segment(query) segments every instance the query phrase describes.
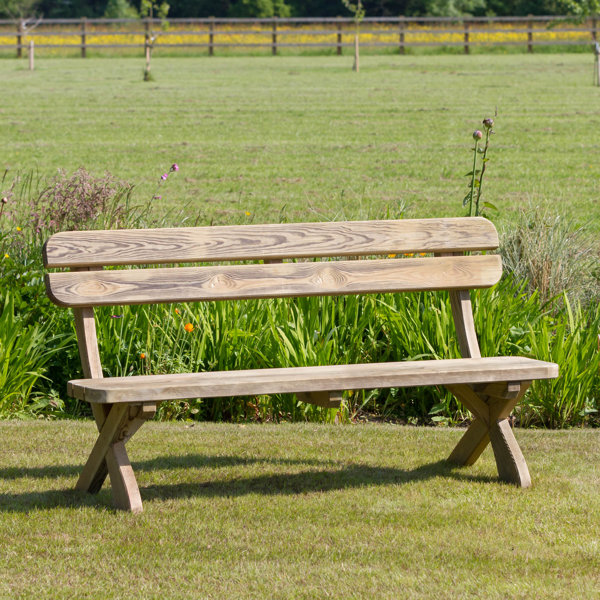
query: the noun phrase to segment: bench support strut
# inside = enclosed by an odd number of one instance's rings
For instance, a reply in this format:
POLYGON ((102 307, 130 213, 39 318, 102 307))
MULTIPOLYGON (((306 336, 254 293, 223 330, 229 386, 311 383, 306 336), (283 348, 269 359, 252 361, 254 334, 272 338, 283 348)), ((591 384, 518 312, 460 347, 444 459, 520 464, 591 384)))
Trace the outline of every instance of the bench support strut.
POLYGON ((96 494, 100 489, 108 473, 110 477, 115 508, 136 512, 142 512, 142 504, 139 489, 125 447, 126 443, 143 424, 156 413, 156 404, 146 403, 139 405, 117 404, 105 408, 97 405, 94 413, 100 434, 93 448, 76 485, 76 489, 96 494))
POLYGON ((453 385, 446 386, 473 414, 475 418, 449 457, 449 461, 459 465, 473 465, 490 442, 495 456, 499 478, 503 481, 525 488, 529 487, 531 483, 528 467, 510 426, 508 418, 512 410, 528 389, 532 382, 510 382, 502 384, 491 384, 487 386, 453 385))

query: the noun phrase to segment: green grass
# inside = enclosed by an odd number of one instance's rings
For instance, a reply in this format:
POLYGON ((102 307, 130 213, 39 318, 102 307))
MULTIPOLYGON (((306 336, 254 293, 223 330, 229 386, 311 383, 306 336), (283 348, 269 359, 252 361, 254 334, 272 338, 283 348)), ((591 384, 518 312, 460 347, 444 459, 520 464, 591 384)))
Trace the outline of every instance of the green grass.
POLYGON ((476 465, 465 469, 452 468, 443 461, 462 433, 458 430, 410 428, 387 425, 330 426, 322 425, 196 425, 156 423, 147 424, 129 446, 145 506, 144 514, 135 516, 111 510, 109 489, 94 497, 72 490, 78 473, 95 437, 93 424, 80 422, 0 422, 0 535, 3 559, 0 563, 0 598, 9 598, 435 598, 595 598, 600 592, 597 516, 600 512, 599 431, 517 431, 532 474, 534 485, 527 491, 497 482, 492 452, 488 449, 476 465))
POLYGON ((363 56, 360 75, 352 72, 350 56, 154 58, 152 68, 154 82, 142 82, 142 59, 39 59, 34 73, 26 71, 26 61, 0 60, 3 100, 0 112, 3 140, 0 164, 17 172, 36 168, 44 177, 59 168, 72 171, 81 165, 100 176, 105 170, 138 185, 137 199, 150 199, 160 174, 177 161, 182 171, 161 190, 162 199, 155 204, 157 214, 188 205, 184 215, 207 223, 262 222, 367 217, 395 214, 405 205, 410 216, 460 215, 460 202, 466 190, 472 132, 485 117, 498 112, 484 196, 499 206, 502 221, 510 222, 514 210, 530 201, 545 203, 600 231, 598 140, 594 132, 600 124, 600 90, 592 85, 593 61, 592 54, 516 55, 363 56))

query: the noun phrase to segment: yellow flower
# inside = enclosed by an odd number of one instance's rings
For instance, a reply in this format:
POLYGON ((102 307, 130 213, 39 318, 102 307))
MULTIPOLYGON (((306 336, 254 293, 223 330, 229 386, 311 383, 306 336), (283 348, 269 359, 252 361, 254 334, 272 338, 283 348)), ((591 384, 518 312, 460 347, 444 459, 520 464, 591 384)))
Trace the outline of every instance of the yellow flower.
POLYGON ((424 257, 428 254, 427 253, 422 252, 418 254, 420 255, 418 256, 424 257))
POLYGON ((180 310, 176 308, 175 307, 175 312, 178 316, 180 314, 180 310))
POLYGON ((245 215, 247 216, 251 216, 251 212, 247 211, 245 211, 245 215))
POLYGON ((16 229, 17 231, 21 231, 22 230, 21 227, 17 226, 16 229))
POLYGON ((9 258, 9 254, 4 254, 4 258, 9 258))
POLYGON ((187 323, 184 327, 185 330, 189 333, 193 331, 194 327, 191 323, 187 323))
POLYGON ((390 254, 388 254, 388 258, 395 258, 396 256, 396 254, 394 253, 390 254))
POLYGON ((405 258, 406 257, 410 257, 409 258, 414 256, 414 253, 404 253, 405 258))

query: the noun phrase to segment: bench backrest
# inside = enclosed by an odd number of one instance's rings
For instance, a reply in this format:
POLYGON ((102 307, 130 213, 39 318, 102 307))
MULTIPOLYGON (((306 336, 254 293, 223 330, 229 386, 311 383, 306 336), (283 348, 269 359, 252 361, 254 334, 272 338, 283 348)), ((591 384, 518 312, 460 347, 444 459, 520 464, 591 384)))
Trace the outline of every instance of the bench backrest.
POLYGON ((463 357, 480 357, 468 289, 490 287, 500 279, 502 270, 500 256, 470 253, 498 248, 498 235, 492 223, 482 218, 429 219, 258 225, 161 229, 62 232, 51 237, 43 248, 44 263, 47 268, 70 268, 70 272, 46 273, 47 293, 56 304, 73 307, 79 348, 85 378, 103 377, 95 329, 94 310, 96 306, 208 300, 435 290, 449 290, 459 346, 463 357), (152 265, 143 269, 102 269, 108 267, 152 265), (178 266, 184 264, 226 262, 220 265, 178 266), (324 261, 304 261, 324 257, 336 259, 324 261), (166 263, 177 267, 156 267, 166 263), (238 264, 242 261, 253 261, 253 264, 238 264), (366 257, 370 260, 346 260, 366 257))
POLYGON ((498 237, 493 224, 482 218, 449 218, 410 220, 232 226, 165 229, 64 232, 52 236, 44 248, 44 261, 47 268, 67 267, 78 271, 48 274, 46 278, 48 292, 53 301, 62 306, 79 307, 185 301, 433 290, 455 290, 488 287, 497 282, 501 275, 501 261, 497 255, 461 255, 465 252, 495 249, 498 245, 498 237), (120 266, 245 261, 263 261, 267 264, 237 264, 98 271, 105 266, 120 266), (284 259, 363 257, 380 257, 369 260, 345 260, 280 262, 284 259), (403 257, 403 260, 389 260, 390 255, 403 257))

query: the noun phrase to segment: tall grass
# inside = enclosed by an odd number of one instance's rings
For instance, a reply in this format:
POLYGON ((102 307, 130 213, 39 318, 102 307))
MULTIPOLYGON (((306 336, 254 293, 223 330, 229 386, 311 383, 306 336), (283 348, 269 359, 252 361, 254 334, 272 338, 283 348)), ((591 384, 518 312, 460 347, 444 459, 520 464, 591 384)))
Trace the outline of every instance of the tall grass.
MULTIPOLYGON (((105 307, 97 310, 97 326, 105 373, 114 376, 317 365, 450 358, 460 356, 447 292, 422 293, 201 303, 130 307, 105 307)), ((41 240, 55 229, 147 226, 147 212, 129 202, 131 189, 112 180, 98 181, 82 170, 73 175, 61 174, 47 184, 37 182, 32 175, 9 187, 10 204, 26 205, 26 211, 1 214, 4 259, 0 265, 6 304, 1 318, 0 347, 3 367, 1 417, 42 413, 49 416, 78 416, 89 411, 87 405, 64 398, 67 380, 81 375, 71 314, 48 303, 42 281, 41 240), (29 213, 38 225, 27 232, 15 224, 26 221, 29 213), (68 220, 73 213, 82 214, 77 225, 68 220), (16 201, 29 195, 35 199, 29 203, 16 201)), ((476 327, 483 356, 522 355, 558 362, 561 374, 558 380, 534 383, 516 414, 521 425, 563 427, 597 422, 597 407, 600 396, 600 356, 596 341, 600 323, 596 287, 588 285, 586 293, 565 298, 559 302, 546 299, 552 291, 565 289, 564 271, 582 265, 591 254, 561 221, 543 221, 541 226, 533 220, 514 226, 502 255, 512 256, 508 275, 495 288, 472 291, 476 327), (535 256, 559 263, 551 285, 538 292, 530 282, 537 271, 535 256), (557 240, 572 242, 567 250, 557 240)), ((446 389, 428 387, 412 389, 346 390, 341 411, 300 404, 293 394, 162 403, 158 418, 229 420, 325 420, 382 417, 410 423, 455 424, 471 417, 446 389)), ((169 225, 167 217, 157 225, 169 225)))

